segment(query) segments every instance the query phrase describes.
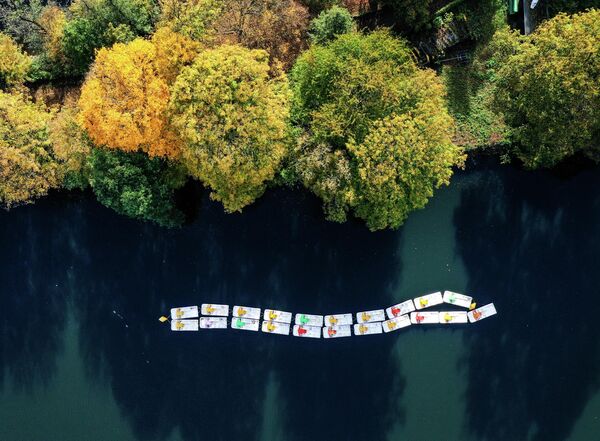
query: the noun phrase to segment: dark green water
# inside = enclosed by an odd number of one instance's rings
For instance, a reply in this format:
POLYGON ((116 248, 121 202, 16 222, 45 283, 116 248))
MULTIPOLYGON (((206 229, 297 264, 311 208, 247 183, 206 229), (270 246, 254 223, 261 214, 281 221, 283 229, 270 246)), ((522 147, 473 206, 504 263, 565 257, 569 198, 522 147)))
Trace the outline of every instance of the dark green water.
POLYGON ((482 165, 456 175, 451 186, 438 192, 426 209, 411 215, 406 225, 397 232, 369 233, 360 223, 334 224, 323 221, 318 202, 307 193, 273 190, 242 215, 228 215, 203 196, 197 222, 178 230, 167 230, 121 217, 84 196, 54 196, 0 215, 0 441, 165 440, 306 440, 431 441, 476 440, 597 441, 600 434, 600 169, 581 172, 569 178, 482 165), (349 312, 382 307, 440 288, 473 294, 481 304, 494 300, 500 315, 472 326, 450 329, 415 327, 388 335, 321 341, 231 331, 173 334, 156 319, 171 306, 217 302, 317 313, 349 312))

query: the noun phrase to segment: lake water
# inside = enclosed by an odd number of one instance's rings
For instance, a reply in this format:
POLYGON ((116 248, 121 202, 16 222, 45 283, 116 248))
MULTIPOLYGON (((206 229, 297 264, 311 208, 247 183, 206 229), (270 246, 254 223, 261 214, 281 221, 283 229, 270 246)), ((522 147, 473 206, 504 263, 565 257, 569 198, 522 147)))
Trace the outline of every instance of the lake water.
POLYGON ((358 221, 340 225, 324 221, 317 199, 302 191, 272 190, 241 215, 225 215, 221 207, 202 195, 196 222, 180 229, 169 230, 121 217, 84 195, 54 195, 29 206, 0 213, 0 441, 256 440, 475 441, 596 441, 600 436, 600 169, 583 171, 566 179, 544 172, 524 172, 508 167, 481 164, 454 176, 450 187, 440 190, 425 209, 413 214, 399 231, 371 233, 358 221), (493 300, 500 314, 475 325, 452 328, 412 328, 385 335, 334 340, 316 340, 232 331, 173 333, 156 319, 171 307, 205 302, 238 304, 310 313, 341 313, 380 308, 424 293, 446 289, 472 294, 481 305, 493 300))

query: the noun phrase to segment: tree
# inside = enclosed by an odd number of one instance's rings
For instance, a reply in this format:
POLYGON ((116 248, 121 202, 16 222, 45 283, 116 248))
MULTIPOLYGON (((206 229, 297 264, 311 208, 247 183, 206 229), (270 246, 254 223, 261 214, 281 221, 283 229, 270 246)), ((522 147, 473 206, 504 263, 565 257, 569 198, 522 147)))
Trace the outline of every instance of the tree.
POLYGON ((223 6, 223 0, 159 0, 161 14, 159 23, 161 27, 168 27, 180 34, 197 41, 210 41, 214 34, 214 24, 222 12, 223 6))
POLYGON ((215 25, 220 41, 231 44, 240 44, 251 49, 264 49, 270 54, 272 63, 281 63, 285 69, 289 68, 305 46, 307 35, 306 31, 308 24, 308 9, 294 0, 223 0, 222 14, 215 25))
POLYGON ((393 37, 387 31, 379 31, 366 35, 354 33, 343 35, 325 47, 313 46, 299 58, 291 73, 291 78, 294 92, 293 113, 294 120, 307 128, 314 140, 328 143, 337 148, 343 148, 352 137, 359 142, 365 137, 373 120, 382 118, 395 111, 402 111, 402 106, 411 105, 407 95, 407 90, 417 90, 410 87, 411 79, 417 69, 411 58, 410 51, 404 42, 393 37))
POLYGON ((355 29, 355 25, 352 17, 348 10, 334 5, 333 7, 320 13, 318 17, 313 20, 310 24, 310 36, 313 43, 322 45, 334 39, 339 35, 349 33, 355 29))
POLYGON ((157 31, 152 41, 137 39, 127 44, 116 44, 110 49, 103 48, 99 50, 92 70, 83 86, 79 104, 82 124, 95 144, 128 151, 142 150, 151 156, 163 156, 176 159, 180 152, 180 140, 171 128, 167 111, 170 95, 169 87, 182 67, 194 58, 198 44, 167 29, 162 29, 157 31))
POLYGON ((424 28, 432 20, 433 16, 432 11, 430 11, 432 0, 379 0, 383 6, 389 8, 392 12, 397 24, 401 30, 407 33, 414 33, 424 28))
POLYGON ((174 200, 174 191, 185 183, 185 175, 182 169, 166 160, 159 158, 150 158, 143 153, 128 153, 95 148, 92 152, 89 160, 90 174, 90 184, 99 202, 121 214, 140 219, 153 221, 160 225, 172 227, 181 224, 184 215, 176 208, 174 200))
POLYGON ((94 59, 95 51, 100 48, 110 46, 118 42, 123 43, 129 42, 139 36, 147 36, 152 32, 153 26, 158 18, 158 10, 153 2, 148 0, 75 0, 69 9, 71 17, 64 26, 62 40, 62 51, 68 64, 66 71, 75 76, 84 76, 94 59))
POLYGON ((46 2, 45 0, 0 0, 0 29, 13 37, 17 43, 25 47, 29 53, 38 53, 41 49, 43 36, 46 32, 46 30, 39 20, 40 15, 46 2))
POLYGON ((61 187, 68 189, 73 189, 77 188, 82 189, 88 186, 89 182, 89 166, 88 159, 91 153, 92 148, 92 144, 86 134, 77 122, 78 114, 76 103, 69 100, 54 116, 49 124, 49 138, 51 142, 53 155, 57 162, 57 173, 61 187))
MULTIPOLYGON (((355 212, 357 216, 365 220, 371 230, 399 227, 411 211, 425 207, 434 190, 443 185, 448 185, 452 174, 452 167, 462 165, 464 159, 461 149, 452 144, 452 120, 447 112, 439 112, 444 107, 443 94, 432 95, 430 99, 419 104, 413 111, 400 115, 392 115, 376 122, 373 128, 361 144, 351 141, 348 146, 356 164, 357 191, 358 197, 355 212)), ((435 93, 440 92, 438 82, 435 93)))
POLYGON ((17 45, 12 38, 0 32, 0 89, 4 89, 16 86, 20 84, 25 80, 31 64, 31 60, 29 56, 24 53, 17 45))
POLYGON ((597 80, 600 69, 600 10, 592 10, 571 16, 561 14, 545 22, 533 33, 526 37, 503 33, 498 35, 504 42, 497 47, 514 50, 507 56, 501 56, 505 63, 497 70, 495 104, 497 110, 503 113, 507 123, 512 129, 512 137, 515 144, 515 154, 530 168, 553 166, 562 159, 578 151, 582 151, 591 156, 598 155, 600 139, 600 85, 597 80), (507 37, 513 41, 506 42, 507 37))
POLYGON ((365 220, 370 229, 396 228, 404 221, 409 211, 422 207, 437 187, 448 182, 453 166, 460 166, 463 160, 462 151, 452 144, 453 126, 446 107, 444 86, 432 71, 417 68, 405 43, 393 37, 387 31, 379 31, 366 35, 355 33, 342 35, 325 46, 314 45, 299 58, 291 72, 294 121, 306 131, 296 158, 297 173, 304 184, 323 199, 327 218, 342 222, 350 210, 365 220))
POLYGON ((273 178, 286 151, 288 110, 288 87, 285 77, 269 78, 268 54, 261 50, 251 50, 237 46, 224 45, 201 53, 190 67, 185 68, 177 79, 172 92, 171 104, 173 123, 186 143, 182 150, 182 159, 192 176, 199 179, 212 190, 211 197, 223 203, 227 212, 240 211, 263 193, 268 180, 273 178))
POLYGON ((58 186, 57 166, 52 154, 50 142, 48 138, 48 126, 51 116, 46 110, 32 103, 19 94, 10 94, 0 91, 0 158, 0 204, 8 208, 19 204, 31 202, 35 198, 45 195, 51 188, 58 186))

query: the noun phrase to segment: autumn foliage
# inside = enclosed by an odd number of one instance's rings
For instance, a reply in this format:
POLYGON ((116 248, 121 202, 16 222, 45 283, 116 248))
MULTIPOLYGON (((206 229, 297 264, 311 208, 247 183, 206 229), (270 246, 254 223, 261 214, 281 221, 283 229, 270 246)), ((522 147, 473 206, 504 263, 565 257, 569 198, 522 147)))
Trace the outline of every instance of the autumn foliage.
POLYGON ((81 111, 80 120, 95 144, 131 152, 140 150, 151 156, 158 156, 176 158, 180 155, 180 141, 170 126, 167 110, 170 97, 169 85, 175 78, 180 68, 193 59, 197 45, 183 37, 167 29, 158 30, 154 40, 137 39, 127 44, 116 44, 110 49, 101 49, 98 53, 90 75, 83 86, 79 106, 81 111))
POLYGON ((269 78, 268 54, 261 50, 251 50, 237 46, 224 46, 202 52, 190 67, 185 68, 175 83, 171 105, 174 124, 185 141, 182 158, 191 175, 199 179, 212 190, 211 197, 222 202, 227 212, 239 211, 263 193, 267 181, 273 178, 285 153, 286 147, 289 94, 285 77, 269 78))
POLYGON ((52 116, 44 109, 32 103, 21 95, 0 92, 0 205, 7 207, 30 202, 34 199, 44 195, 52 188, 57 186, 59 182, 56 163, 52 155, 52 150, 48 135, 48 124, 52 116))

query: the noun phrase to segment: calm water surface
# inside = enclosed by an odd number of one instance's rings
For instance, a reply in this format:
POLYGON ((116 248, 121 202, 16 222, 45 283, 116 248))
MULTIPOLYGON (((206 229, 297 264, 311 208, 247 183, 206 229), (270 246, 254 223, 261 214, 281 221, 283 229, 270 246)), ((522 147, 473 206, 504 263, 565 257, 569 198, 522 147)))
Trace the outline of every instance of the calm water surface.
POLYGON ((528 173, 510 168, 480 165, 455 176, 451 186, 438 192, 427 208, 410 216, 404 227, 395 232, 370 233, 358 222, 337 225, 324 221, 317 199, 300 191, 272 190, 242 215, 227 215, 204 195, 195 223, 174 231, 123 218, 84 196, 54 196, 0 215, 0 441, 269 440, 472 441, 597 441, 600 434, 600 168, 561 179, 544 172, 528 173), (382 307, 440 288, 473 294, 481 304, 494 300, 500 315, 467 328, 412 328, 388 335, 321 341, 231 331, 173 334, 156 319, 171 306, 210 302, 274 307, 298 312, 341 313, 382 307))

